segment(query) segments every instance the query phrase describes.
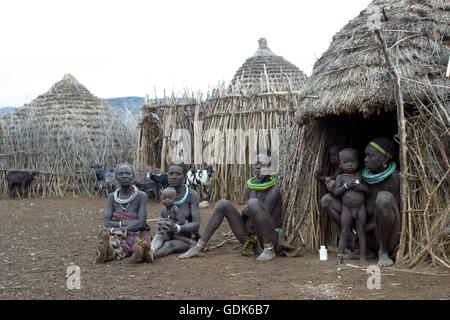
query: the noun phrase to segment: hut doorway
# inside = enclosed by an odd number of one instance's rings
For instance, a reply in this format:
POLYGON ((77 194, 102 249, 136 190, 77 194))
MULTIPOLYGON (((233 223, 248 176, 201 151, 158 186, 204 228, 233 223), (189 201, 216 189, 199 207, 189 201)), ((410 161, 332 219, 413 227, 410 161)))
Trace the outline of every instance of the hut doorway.
MULTIPOLYGON (((316 130, 317 134, 323 142, 322 147, 318 151, 319 162, 317 170, 324 171, 330 175, 333 170, 330 165, 328 152, 330 147, 335 144, 354 148, 359 151, 359 170, 364 169, 365 148, 370 141, 375 138, 380 137, 394 138, 398 130, 397 117, 395 112, 387 112, 379 115, 374 115, 367 118, 360 114, 355 114, 335 116, 318 119, 316 125, 312 130, 316 130)), ((321 236, 322 242, 332 246, 337 246, 339 233, 337 227, 322 210, 320 221, 321 225, 321 236)), ((317 203, 320 204, 320 198, 328 192, 323 183, 319 183, 317 195, 317 203)), ((399 164, 398 151, 394 159, 398 166, 399 164)))
MULTIPOLYGON (((371 140, 378 137, 387 137, 393 139, 397 133, 398 129, 396 112, 387 112, 382 114, 371 116, 365 119, 361 114, 342 115, 334 117, 328 117, 319 120, 319 130, 325 132, 326 139, 328 147, 334 144, 340 144, 346 146, 352 147, 358 150, 360 157, 360 165, 362 170, 364 163, 364 149, 371 140)), ((324 155, 325 161, 329 160, 326 152, 324 155)), ((398 156, 396 156, 396 163, 399 165, 398 156)))

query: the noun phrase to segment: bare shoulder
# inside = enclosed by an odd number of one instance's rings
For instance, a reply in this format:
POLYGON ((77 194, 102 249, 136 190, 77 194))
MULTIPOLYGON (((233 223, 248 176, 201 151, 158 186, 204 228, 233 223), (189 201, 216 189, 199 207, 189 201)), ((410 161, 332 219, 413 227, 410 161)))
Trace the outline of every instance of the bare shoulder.
POLYGON ((142 191, 139 191, 137 198, 140 199, 146 199, 148 198, 146 193, 142 191))
POLYGON ((110 193, 108 195, 108 202, 110 202, 114 201, 114 192, 110 193))
POLYGON ((199 196, 198 192, 190 188, 189 189, 189 199, 192 200, 199 200, 199 196))
POLYGON ((271 193, 276 196, 281 197, 281 189, 277 184, 275 187, 274 185, 271 189, 271 193))

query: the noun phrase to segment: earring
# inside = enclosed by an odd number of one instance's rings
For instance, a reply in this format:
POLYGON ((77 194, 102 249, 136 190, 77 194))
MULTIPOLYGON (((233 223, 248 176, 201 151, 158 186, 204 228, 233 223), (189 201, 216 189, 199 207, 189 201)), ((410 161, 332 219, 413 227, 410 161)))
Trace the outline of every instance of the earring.
POLYGON ((387 165, 385 161, 383 164, 383 168, 387 168, 387 165))

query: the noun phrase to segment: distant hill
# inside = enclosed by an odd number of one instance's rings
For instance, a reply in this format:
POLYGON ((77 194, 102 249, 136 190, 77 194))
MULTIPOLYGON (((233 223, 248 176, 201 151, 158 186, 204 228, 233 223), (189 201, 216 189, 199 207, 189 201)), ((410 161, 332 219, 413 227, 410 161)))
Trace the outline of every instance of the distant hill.
POLYGON ((17 108, 13 107, 0 107, 0 116, 2 116, 11 111, 17 108))
POLYGON ((119 115, 124 113, 124 112, 127 108, 131 113, 135 115, 140 116, 141 108, 144 103, 145 99, 144 97, 138 97, 132 96, 130 97, 108 98, 102 99, 105 101, 114 108, 119 115))

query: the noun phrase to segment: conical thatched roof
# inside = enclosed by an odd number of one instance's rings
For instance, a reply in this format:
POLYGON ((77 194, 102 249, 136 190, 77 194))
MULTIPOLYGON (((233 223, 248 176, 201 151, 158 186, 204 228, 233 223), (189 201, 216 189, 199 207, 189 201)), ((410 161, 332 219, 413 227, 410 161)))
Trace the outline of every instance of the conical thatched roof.
POLYGON ((450 4, 444 0, 410 0, 406 1, 394 0, 376 0, 356 18, 352 20, 335 35, 329 48, 315 64, 312 72, 301 92, 298 113, 301 124, 314 118, 345 113, 361 113, 367 116, 384 111, 390 111, 396 108, 393 82, 389 75, 385 57, 379 40, 373 31, 368 29, 368 21, 374 21, 374 8, 380 8, 381 34, 387 45, 388 51, 401 76, 404 99, 407 104, 415 98, 433 97, 435 90, 441 99, 446 99, 449 91, 450 79, 445 77, 446 67, 449 59, 450 21, 450 4))
MULTIPOLYGON (((243 65, 236 72, 231 83, 235 86, 237 84, 244 87, 251 87, 256 84, 260 85, 261 78, 263 78, 272 84, 275 82, 284 83, 284 87, 286 87, 288 82, 292 88, 300 88, 306 79, 306 76, 299 68, 282 57, 274 54, 267 45, 267 40, 263 38, 258 39, 259 44, 259 48, 253 56, 247 59, 243 65)), ((278 90, 289 89, 289 88, 278 88, 278 90)))
POLYGON ((115 115, 113 109, 106 103, 92 94, 71 74, 66 74, 61 81, 56 83, 44 94, 37 97, 36 99, 20 108, 18 108, 13 117, 17 119, 22 119, 27 118, 32 114, 43 122, 50 122, 53 128, 64 127, 68 122, 72 126, 78 127, 81 130, 86 130, 88 135, 94 135, 101 134, 102 130, 102 126, 100 126, 100 122, 107 121, 111 121, 115 115))

